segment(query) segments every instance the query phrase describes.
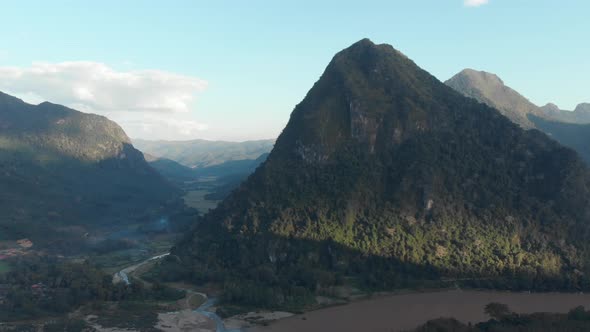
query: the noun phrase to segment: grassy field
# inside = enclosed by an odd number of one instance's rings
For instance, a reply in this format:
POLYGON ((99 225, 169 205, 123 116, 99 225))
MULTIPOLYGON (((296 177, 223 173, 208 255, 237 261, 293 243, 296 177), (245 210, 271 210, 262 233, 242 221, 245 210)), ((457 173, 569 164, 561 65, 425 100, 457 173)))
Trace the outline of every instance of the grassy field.
POLYGON ((204 190, 193 190, 188 192, 184 197, 185 204, 190 207, 194 208, 198 210, 200 214, 204 214, 211 209, 215 208, 220 201, 215 201, 207 200, 203 197, 211 192, 204 190))
POLYGON ((2 275, 10 271, 11 268, 10 267, 7 263, 0 261, 0 275, 2 275))

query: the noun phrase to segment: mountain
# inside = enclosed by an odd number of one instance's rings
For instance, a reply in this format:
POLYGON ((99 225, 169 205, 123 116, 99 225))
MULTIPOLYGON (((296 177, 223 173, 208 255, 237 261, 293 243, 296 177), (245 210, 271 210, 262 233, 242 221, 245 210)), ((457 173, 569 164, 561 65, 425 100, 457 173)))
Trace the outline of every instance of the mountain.
POLYGON ((555 104, 553 103, 549 103, 539 108, 543 111, 543 112, 546 117, 551 118, 558 118, 563 111, 555 104))
POLYGON ((266 153, 270 152, 274 144, 274 140, 263 140, 239 142, 213 141, 201 140, 179 141, 153 141, 138 139, 133 139, 134 145, 140 150, 144 152, 157 157, 170 159, 191 168, 201 168, 218 165, 228 161, 249 160, 254 160, 266 153))
POLYGON ((195 168, 195 173, 199 176, 212 176, 219 177, 235 175, 241 174, 248 175, 252 173, 257 167, 265 161, 269 154, 270 153, 264 153, 254 159, 230 160, 219 164, 196 169, 195 168))
POLYGON ((141 152, 135 149, 123 130, 115 123, 102 116, 82 113, 65 107, 46 102, 38 105, 32 105, 0 92, 0 239, 34 237, 41 241, 48 240, 53 232, 73 225, 90 227, 127 224, 147 217, 152 213, 157 213, 177 199, 179 192, 148 165, 141 152))
POLYGON ((198 177, 194 169, 183 165, 173 160, 153 156, 147 153, 143 153, 145 159, 152 168, 153 168, 165 178, 171 182, 179 185, 187 181, 195 181, 198 177))
POLYGON ((255 159, 229 160, 219 164, 200 168, 190 168, 170 159, 157 157, 144 153, 145 158, 148 163, 162 175, 169 180, 176 183, 181 183, 187 181, 192 181, 196 180, 200 177, 213 177, 217 178, 232 177, 246 177, 254 171, 268 157, 268 153, 264 153, 255 159))
POLYGON ((347 285, 376 289, 442 285, 443 280, 483 287, 526 289, 588 288, 587 242, 590 217, 590 172, 574 151, 563 147, 537 130, 525 131, 491 107, 463 96, 441 82, 389 45, 377 45, 365 38, 335 55, 319 79, 295 109, 268 158, 242 185, 214 209, 197 222, 193 231, 175 246, 160 272, 163 279, 184 278, 196 283, 213 282, 223 283, 222 301, 261 307, 298 307, 314 301, 313 294, 335 294, 334 286, 347 285))
POLYGON ((540 108, 542 109, 547 118, 563 122, 579 124, 590 124, 590 104, 586 103, 582 103, 578 105, 574 111, 570 111, 562 110, 555 104, 550 103, 540 108))
POLYGON ((217 185, 210 194, 206 194, 205 198, 209 200, 222 200, 225 198, 255 171, 268 157, 269 153, 267 153, 254 160, 244 160, 224 163, 220 165, 212 166, 197 170, 197 174, 200 176, 215 176, 217 185))
POLYGON ((529 119, 529 114, 540 116, 542 113, 537 106, 511 88, 505 85, 503 81, 495 74, 469 69, 465 69, 444 83, 467 96, 483 102, 496 108, 505 116, 515 123, 526 129, 534 128, 534 124, 529 119))
MULTIPOLYGON (((542 107, 538 107, 510 87, 506 86, 500 78, 494 74, 470 69, 465 69, 444 83, 461 93, 497 109, 510 120, 526 129, 539 129, 563 145, 571 148, 578 152, 585 161, 590 164, 590 148, 588 144, 590 137, 590 125, 584 123, 584 107, 580 106, 573 112, 560 110, 556 104, 548 104, 542 107)), ((590 120, 590 111, 588 115, 590 120)))

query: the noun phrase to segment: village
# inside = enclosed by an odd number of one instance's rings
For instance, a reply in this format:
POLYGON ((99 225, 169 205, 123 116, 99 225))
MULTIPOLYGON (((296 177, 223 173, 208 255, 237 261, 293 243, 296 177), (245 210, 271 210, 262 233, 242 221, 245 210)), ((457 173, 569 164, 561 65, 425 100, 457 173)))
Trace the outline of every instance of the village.
POLYGON ((28 239, 21 239, 14 242, 10 241, 4 241, 0 243, 0 261, 5 260, 16 257, 19 257, 28 254, 28 250, 33 246, 33 242, 28 239))

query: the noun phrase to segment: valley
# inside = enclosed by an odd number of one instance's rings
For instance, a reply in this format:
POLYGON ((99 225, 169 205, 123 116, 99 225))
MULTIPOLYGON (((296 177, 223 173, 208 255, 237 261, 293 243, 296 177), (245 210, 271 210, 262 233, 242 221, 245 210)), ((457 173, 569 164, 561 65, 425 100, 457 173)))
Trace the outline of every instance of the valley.
POLYGON ((497 0, 466 0, 417 2, 220 2, 173 0, 168 2, 108 1, 96 2, 7 2, 2 4, 0 60, 0 332, 467 332, 590 331, 590 101, 587 33, 590 29, 590 2, 509 3, 497 0))

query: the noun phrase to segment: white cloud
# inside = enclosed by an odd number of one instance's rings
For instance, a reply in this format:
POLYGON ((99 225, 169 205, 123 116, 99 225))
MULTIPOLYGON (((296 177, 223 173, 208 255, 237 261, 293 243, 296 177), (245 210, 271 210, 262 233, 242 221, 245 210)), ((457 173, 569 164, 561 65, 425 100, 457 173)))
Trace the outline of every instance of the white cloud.
POLYGON ((489 3, 489 0, 464 0, 464 5, 468 7, 478 7, 489 3))
POLYGON ((102 63, 79 62, 45 63, 34 63, 29 67, 0 67, 0 89, 23 95, 36 95, 56 103, 80 106, 86 110, 91 110, 98 113, 121 111, 180 112, 188 112, 197 94, 206 88, 207 82, 197 78, 156 70, 150 70, 123 72, 117 71, 102 63))
POLYGON ((34 63, 29 67, 0 67, 0 90, 17 96, 31 103, 38 103, 46 100, 55 103, 61 104, 85 112, 102 114, 121 124, 131 137, 168 136, 193 136, 199 131, 207 129, 207 125, 194 120, 193 105, 199 93, 207 87, 207 82, 197 78, 158 70, 118 71, 102 63, 82 61, 76 62, 46 63, 34 63))

